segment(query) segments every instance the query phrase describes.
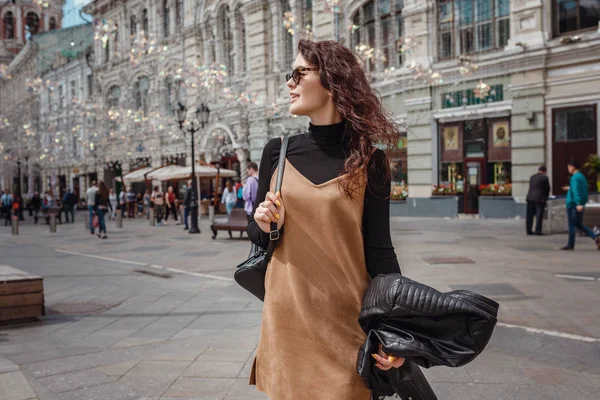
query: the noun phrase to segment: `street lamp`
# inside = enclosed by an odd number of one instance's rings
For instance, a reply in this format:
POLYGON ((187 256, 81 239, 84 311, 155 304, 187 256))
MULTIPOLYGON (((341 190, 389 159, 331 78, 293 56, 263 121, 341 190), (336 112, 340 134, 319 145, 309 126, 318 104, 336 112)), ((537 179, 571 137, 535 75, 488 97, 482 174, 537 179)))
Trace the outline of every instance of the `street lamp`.
MULTIPOLYGON (((205 127, 208 122, 210 114, 209 108, 203 103, 195 110, 196 117, 201 127, 197 128, 193 120, 190 127, 186 129, 191 135, 191 146, 192 168, 192 192, 190 208, 191 208, 191 227, 189 231, 190 234, 200 233, 200 230, 198 226, 198 203, 197 188, 195 170, 195 145, 194 134, 205 127)), ((177 117, 180 129, 185 135, 186 131, 183 126, 186 119, 187 109, 185 105, 179 103, 179 107, 177 110, 177 117)))

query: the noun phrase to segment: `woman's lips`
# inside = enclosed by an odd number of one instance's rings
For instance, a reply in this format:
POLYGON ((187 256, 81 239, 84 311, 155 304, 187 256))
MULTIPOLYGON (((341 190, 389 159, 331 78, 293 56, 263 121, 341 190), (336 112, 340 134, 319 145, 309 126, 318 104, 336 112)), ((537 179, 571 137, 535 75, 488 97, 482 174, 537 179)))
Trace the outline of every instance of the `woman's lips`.
POLYGON ((292 103, 297 100, 300 96, 300 95, 295 94, 291 94, 291 97, 290 102, 292 103))

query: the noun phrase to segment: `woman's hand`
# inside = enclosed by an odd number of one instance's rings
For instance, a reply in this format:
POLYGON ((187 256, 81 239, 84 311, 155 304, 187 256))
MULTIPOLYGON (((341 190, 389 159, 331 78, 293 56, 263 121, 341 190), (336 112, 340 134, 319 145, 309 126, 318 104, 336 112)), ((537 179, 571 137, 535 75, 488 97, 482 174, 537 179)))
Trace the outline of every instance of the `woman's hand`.
POLYGON ((268 192, 264 201, 259 204, 254 215, 254 218, 260 228, 263 232, 268 233, 271 231, 270 222, 277 222, 277 230, 282 228, 285 217, 285 207, 280 192, 276 193, 268 192))
POLYGON ((379 350, 378 354, 372 354, 372 357, 377 361, 376 366, 380 369, 385 371, 394 368, 398 368, 402 366, 405 362, 405 358, 400 357, 388 356, 382 349, 381 343, 379 346, 379 350))

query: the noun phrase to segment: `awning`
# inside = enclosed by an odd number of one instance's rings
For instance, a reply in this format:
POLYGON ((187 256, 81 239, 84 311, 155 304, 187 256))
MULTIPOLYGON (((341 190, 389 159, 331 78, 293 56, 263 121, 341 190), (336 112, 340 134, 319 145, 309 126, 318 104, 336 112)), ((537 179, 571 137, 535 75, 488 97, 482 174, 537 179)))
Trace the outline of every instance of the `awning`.
MULTIPOLYGON (((181 166, 170 165, 152 172, 147 175, 148 179, 163 181, 185 179, 191 177, 192 171, 192 166, 183 167, 181 166)), ((198 178, 214 178, 217 174, 217 168, 201 165, 197 165, 195 169, 195 173, 198 178)), ((227 169, 220 169, 219 174, 222 177, 234 177, 238 175, 235 171, 227 169)))
MULTIPOLYGON (((149 167, 145 167, 147 168, 143 168, 132 171, 127 173, 122 176, 124 181, 132 183, 137 182, 143 182, 145 181, 144 174, 145 174, 153 170, 153 168, 149 167)), ((121 178, 116 176, 115 180, 121 182, 121 178)))

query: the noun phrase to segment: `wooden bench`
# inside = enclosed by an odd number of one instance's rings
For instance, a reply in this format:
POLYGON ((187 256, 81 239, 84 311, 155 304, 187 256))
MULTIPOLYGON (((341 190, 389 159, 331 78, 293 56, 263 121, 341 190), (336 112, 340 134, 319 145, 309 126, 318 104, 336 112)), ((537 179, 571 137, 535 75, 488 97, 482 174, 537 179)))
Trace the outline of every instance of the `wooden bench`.
POLYGON ((233 238, 232 231, 240 231, 240 238, 242 237, 248 226, 248 218, 245 210, 240 208, 236 208, 229 214, 227 220, 222 222, 216 222, 211 225, 211 229, 213 233, 212 239, 214 239, 217 237, 218 231, 228 231, 230 238, 233 238))
POLYGON ((43 283, 43 278, 11 267, 6 265, 0 265, 0 322, 32 318, 36 318, 45 315, 43 283))

